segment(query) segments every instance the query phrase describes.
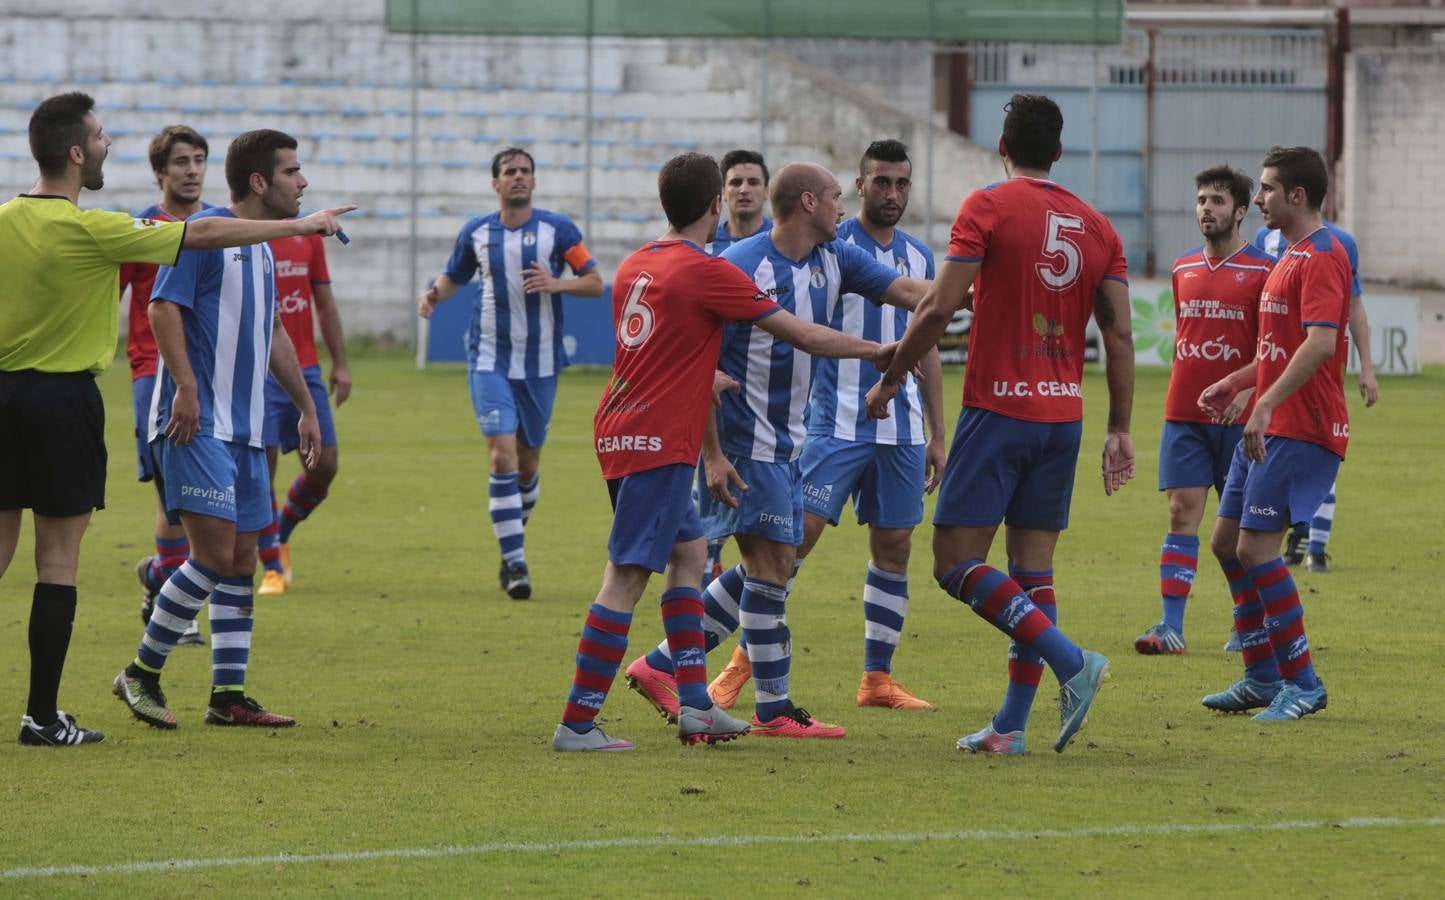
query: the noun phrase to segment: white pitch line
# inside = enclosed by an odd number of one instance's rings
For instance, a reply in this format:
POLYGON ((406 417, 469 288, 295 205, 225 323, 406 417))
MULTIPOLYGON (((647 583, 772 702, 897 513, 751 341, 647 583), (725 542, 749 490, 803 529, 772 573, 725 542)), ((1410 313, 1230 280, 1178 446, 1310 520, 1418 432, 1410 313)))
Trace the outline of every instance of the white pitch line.
POLYGON ((1221 823, 1141 824, 1027 831, 981 830, 922 833, 709 836, 689 838, 626 838, 532 843, 522 842, 500 842, 476 845, 389 849, 347 852, 183 859, 90 866, 82 865, 14 868, 0 872, 0 878, 9 879, 136 874, 246 866, 297 865, 395 859, 430 859, 505 854, 522 854, 628 848, 692 848, 785 845, 865 844, 1001 841, 1032 839, 1071 839, 1097 837, 1239 834, 1257 832, 1338 829, 1445 827, 1445 816, 1419 819, 1387 818, 1357 818, 1338 820, 1300 820, 1265 823, 1221 823))

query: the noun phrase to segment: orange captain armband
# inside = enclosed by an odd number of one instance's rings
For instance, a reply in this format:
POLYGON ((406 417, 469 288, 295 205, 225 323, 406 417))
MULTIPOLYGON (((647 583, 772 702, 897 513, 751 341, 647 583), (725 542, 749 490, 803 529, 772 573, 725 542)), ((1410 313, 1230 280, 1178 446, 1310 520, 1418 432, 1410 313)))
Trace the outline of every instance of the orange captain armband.
POLYGON ((583 268, 595 262, 585 244, 579 241, 564 253, 563 257, 574 273, 581 274, 583 268))

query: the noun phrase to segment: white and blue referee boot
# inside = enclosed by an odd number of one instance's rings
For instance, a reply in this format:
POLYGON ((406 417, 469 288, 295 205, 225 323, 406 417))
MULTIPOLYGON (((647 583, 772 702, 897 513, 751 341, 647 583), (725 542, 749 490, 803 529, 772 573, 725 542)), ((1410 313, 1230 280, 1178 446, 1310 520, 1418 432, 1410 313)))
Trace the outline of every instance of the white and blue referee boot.
POLYGON ((1224 712, 1241 712, 1269 706, 1285 686, 1282 680, 1264 681, 1245 676, 1224 691, 1206 696, 1200 700, 1205 707, 1224 712))
POLYGON ((1328 696, 1323 683, 1311 690, 1305 690, 1289 682, 1284 682, 1267 708, 1253 717, 1256 721, 1293 721, 1326 708, 1328 696))

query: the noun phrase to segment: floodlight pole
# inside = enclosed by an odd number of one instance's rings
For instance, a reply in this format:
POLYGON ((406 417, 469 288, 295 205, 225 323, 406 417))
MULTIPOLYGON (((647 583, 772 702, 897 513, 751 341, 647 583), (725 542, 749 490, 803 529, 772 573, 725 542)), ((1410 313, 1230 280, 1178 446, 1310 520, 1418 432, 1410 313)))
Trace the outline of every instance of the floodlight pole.
POLYGON ((584 78, 585 91, 584 152, 585 167, 584 172, 584 233, 587 237, 592 238, 593 210, 593 168, 594 160, 593 149, 594 87, 593 64, 593 44, 595 25, 595 0, 588 0, 584 60, 585 69, 584 78))
POLYGON ((1100 133, 1099 104, 1099 47, 1095 42, 1092 52, 1090 91, 1091 138, 1090 151, 1090 204, 1097 208, 1099 204, 1099 171, 1100 153, 1099 149, 1100 133))
POLYGON ((936 48, 933 42, 935 6, 934 1, 930 0, 928 7, 928 55, 926 104, 924 112, 925 144, 925 182, 927 186, 925 193, 925 222, 924 239, 927 246, 933 247, 934 217, 934 157, 935 143, 933 115, 936 102, 936 48))
MULTIPOLYGON (((419 239, 418 232, 418 201, 419 181, 418 166, 419 118, 419 39, 418 0, 412 0, 412 28, 410 44, 410 134, 408 268, 410 289, 414 291, 419 280, 419 271, 417 261, 419 239)), ((419 371, 425 368, 429 338, 429 322, 418 315, 414 319, 414 336, 416 344, 415 367, 419 371)))

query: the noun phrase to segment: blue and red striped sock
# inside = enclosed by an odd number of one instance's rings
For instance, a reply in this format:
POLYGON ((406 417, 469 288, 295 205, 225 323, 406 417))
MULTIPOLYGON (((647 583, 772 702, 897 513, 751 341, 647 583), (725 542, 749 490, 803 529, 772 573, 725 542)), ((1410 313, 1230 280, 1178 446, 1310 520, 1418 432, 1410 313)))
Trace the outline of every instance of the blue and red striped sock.
MULTIPOLYGON (((1000 733, 1008 733, 1025 729, 1043 672, 1044 666, 1042 657, 1032 649, 1016 640, 1010 642, 1008 664, 1009 683, 1003 703, 993 721, 993 727, 1000 733)), ((1014 580, 1027 594, 1033 604, 1053 623, 1057 623, 1057 609, 1052 570, 1029 571, 1017 569, 1010 563, 1010 574, 1014 580)))
MULTIPOLYGON (((705 635, 705 651, 709 653, 739 629, 740 602, 745 576, 742 566, 738 565, 726 571, 709 585, 703 595, 704 600, 702 625, 705 635)), ((668 641, 666 638, 647 654, 648 664, 653 668, 669 674, 674 674, 668 641)))
POLYGON ((1170 532, 1166 537, 1161 548, 1160 563, 1160 578, 1163 613, 1162 621, 1182 636, 1185 607, 1196 576, 1200 541, 1197 535, 1184 535, 1170 532))
POLYGON ((975 613, 1001 631, 1037 652, 1048 664, 1061 684, 1065 683, 1083 669, 1083 652, 1049 621, 1048 617, 1033 604, 1020 586, 1011 578, 980 560, 969 560, 955 566, 938 579, 938 583, 946 592, 969 605, 975 613))
POLYGON ((152 566, 151 576, 157 588, 173 574, 189 557, 189 543, 186 535, 173 539, 164 538, 158 534, 155 538, 156 553, 152 566))
POLYGON ((328 490, 310 482, 306 474, 302 473, 295 478, 289 488, 286 503, 282 510, 279 534, 280 543, 288 543, 294 528, 309 517, 328 495, 328 490))
POLYGON ((1232 559, 1220 563, 1233 596, 1234 629, 1240 640, 1246 676, 1260 681, 1273 682, 1281 677, 1271 649, 1264 621, 1265 610, 1252 580, 1238 559, 1232 559))
POLYGON ((611 610, 595 603, 589 609, 578 646, 574 678, 561 721, 576 733, 585 733, 595 728, 595 718, 603 705, 626 651, 628 633, 632 618, 632 614, 611 610))
POLYGON ((705 636, 702 625, 703 603, 701 596, 695 588, 679 587, 665 592, 661 599, 661 611, 680 704, 705 710, 713 705, 706 691, 707 678, 705 636))
POLYGON ((272 488, 271 495, 271 521, 258 533, 257 551, 258 559, 262 566, 267 570, 278 572, 282 571, 280 560, 279 520, 274 491, 272 488))
POLYGON ((1264 623, 1270 647, 1281 676, 1304 690, 1316 689, 1321 683, 1312 665, 1310 652, 1304 626, 1303 611, 1294 581, 1282 559, 1277 559, 1249 570, 1249 576, 1259 594, 1265 613, 1264 623))

